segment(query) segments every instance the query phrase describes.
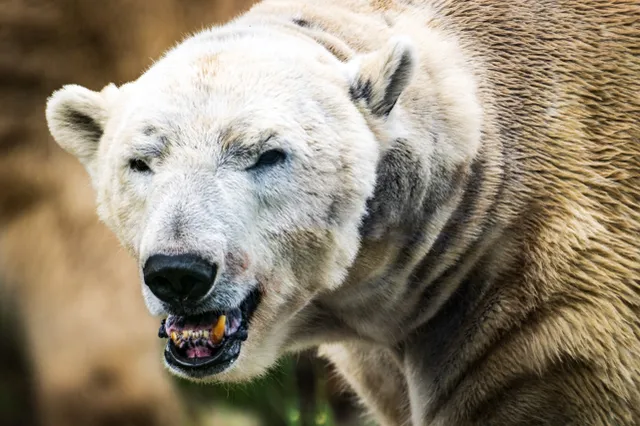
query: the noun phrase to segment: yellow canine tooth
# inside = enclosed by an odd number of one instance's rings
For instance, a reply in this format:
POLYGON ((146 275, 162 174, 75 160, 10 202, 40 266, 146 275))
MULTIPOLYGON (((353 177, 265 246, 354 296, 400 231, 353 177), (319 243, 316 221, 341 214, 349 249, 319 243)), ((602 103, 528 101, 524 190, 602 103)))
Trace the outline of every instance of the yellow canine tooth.
POLYGON ((224 336, 225 327, 226 323, 226 315, 221 315, 218 319, 217 324, 212 328, 211 335, 211 339, 214 344, 219 344, 222 340, 224 336))
POLYGON ((179 342, 178 341, 178 336, 176 332, 177 331, 172 331, 171 334, 171 340, 175 343, 179 342))

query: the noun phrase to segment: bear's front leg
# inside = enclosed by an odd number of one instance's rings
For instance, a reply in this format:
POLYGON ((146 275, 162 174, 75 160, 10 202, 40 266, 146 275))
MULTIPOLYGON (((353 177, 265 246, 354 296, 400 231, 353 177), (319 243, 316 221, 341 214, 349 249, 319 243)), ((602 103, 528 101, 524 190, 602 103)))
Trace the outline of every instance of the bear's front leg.
POLYGON ((380 426, 411 426, 411 419, 407 383, 397 364, 386 350, 362 346, 354 344, 327 344, 320 347, 319 354, 332 362, 340 373, 361 398, 380 426))

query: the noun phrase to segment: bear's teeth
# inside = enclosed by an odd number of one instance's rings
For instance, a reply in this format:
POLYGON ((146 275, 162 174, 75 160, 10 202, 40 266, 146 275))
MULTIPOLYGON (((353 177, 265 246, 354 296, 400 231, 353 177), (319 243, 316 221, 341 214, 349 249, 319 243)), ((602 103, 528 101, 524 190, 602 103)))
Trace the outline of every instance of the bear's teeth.
POLYGON ((226 315, 221 315, 218 319, 217 324, 212 328, 211 333, 211 339, 214 344, 218 344, 223 340, 226 323, 226 315))
POLYGON ((205 338, 208 339, 212 336, 214 336, 214 332, 216 329, 216 327, 222 327, 222 330, 224 330, 224 322, 219 321, 217 324, 211 331, 207 330, 192 330, 172 331, 170 337, 174 342, 181 341, 191 340, 192 341, 205 338))
POLYGON ((216 323, 209 329, 204 330, 202 329, 196 330, 192 329, 172 330, 168 336, 175 345, 181 347, 185 344, 194 345, 206 345, 208 342, 218 346, 223 340, 225 335, 229 331, 228 329, 231 325, 227 320, 227 315, 220 315, 216 323))

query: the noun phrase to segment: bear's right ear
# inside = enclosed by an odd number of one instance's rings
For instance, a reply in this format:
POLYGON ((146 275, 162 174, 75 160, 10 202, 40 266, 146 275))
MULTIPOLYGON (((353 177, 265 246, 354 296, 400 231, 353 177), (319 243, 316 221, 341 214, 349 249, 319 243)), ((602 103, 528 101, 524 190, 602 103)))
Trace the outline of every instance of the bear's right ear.
POLYGON ((87 167, 95 157, 108 117, 108 105, 106 93, 118 89, 111 85, 107 86, 101 93, 93 91, 77 85, 67 85, 55 92, 48 100, 46 110, 46 118, 50 132, 57 143, 65 150, 75 156, 87 167))
POLYGON ((384 117, 388 116, 396 104, 401 94, 411 81, 417 61, 415 49, 411 40, 405 37, 393 37, 379 50, 366 54, 356 56, 347 63, 350 87, 350 96, 355 103, 362 103, 374 116, 384 117))

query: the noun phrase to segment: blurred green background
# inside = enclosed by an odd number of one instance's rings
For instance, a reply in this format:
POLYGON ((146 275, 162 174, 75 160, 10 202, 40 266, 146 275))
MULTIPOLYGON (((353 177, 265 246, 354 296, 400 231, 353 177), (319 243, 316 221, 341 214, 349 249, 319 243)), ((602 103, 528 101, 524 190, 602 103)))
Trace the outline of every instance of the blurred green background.
POLYGON ((169 376, 161 366, 161 342, 156 336, 157 320, 150 317, 143 304, 136 267, 96 217, 93 195, 86 173, 75 160, 60 150, 50 139, 43 116, 46 97, 66 83, 78 83, 97 91, 110 82, 120 84, 137 77, 161 52, 192 31, 227 20, 250 7, 252 0, 110 0, 104 3, 92 0, 0 0, 0 423, 4 426, 27 426, 194 425, 227 426, 364 425, 353 398, 323 361, 306 352, 282 361, 277 369, 254 383, 238 386, 195 386, 169 376))

